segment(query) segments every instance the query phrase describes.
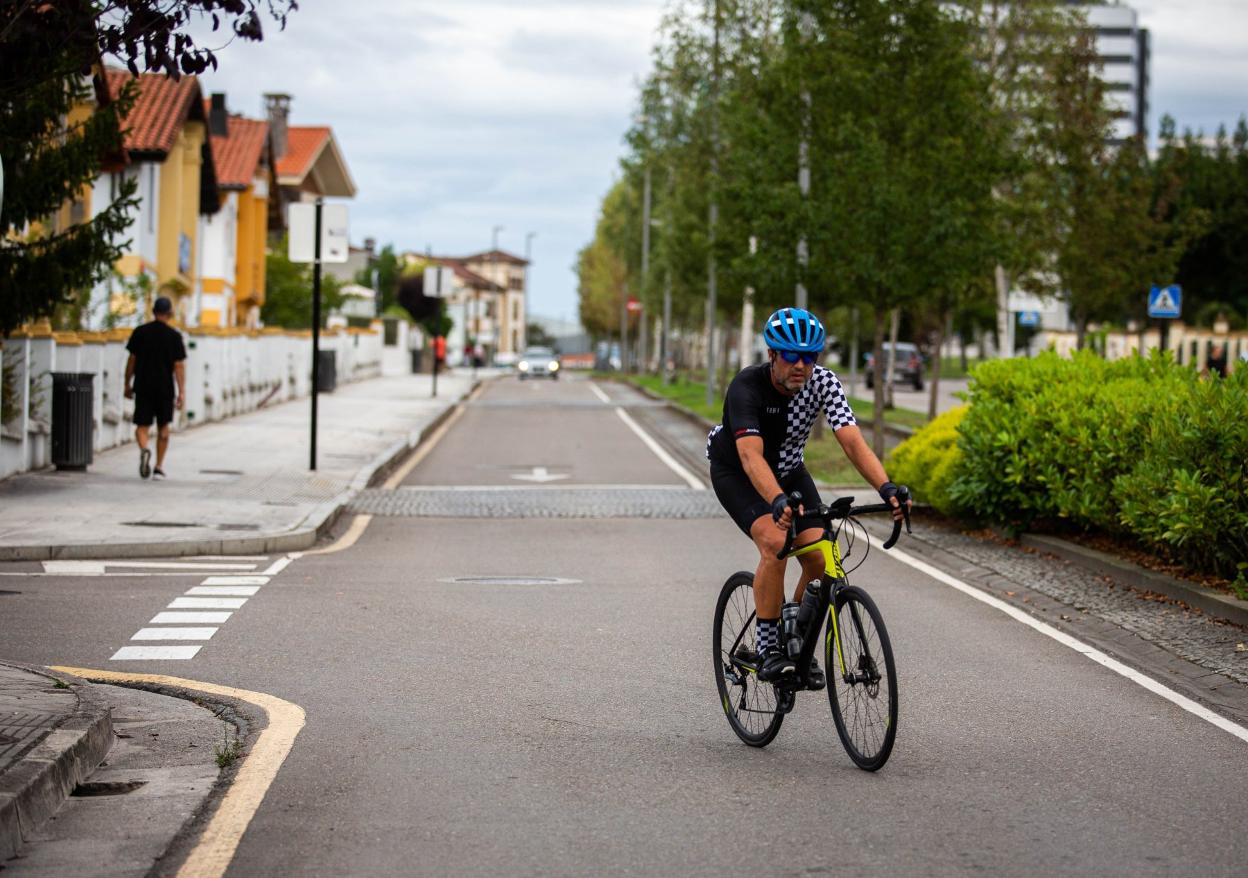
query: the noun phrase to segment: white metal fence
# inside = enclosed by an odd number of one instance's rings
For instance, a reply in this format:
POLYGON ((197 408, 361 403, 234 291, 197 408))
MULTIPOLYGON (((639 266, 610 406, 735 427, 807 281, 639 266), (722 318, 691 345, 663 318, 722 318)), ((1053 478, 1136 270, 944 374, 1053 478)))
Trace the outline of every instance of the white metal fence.
MULTIPOLYGON (((58 333, 43 325, 15 333, 0 344, 0 371, 3 377, 0 399, 0 478, 51 464, 52 372, 94 373, 94 450, 101 451, 133 440, 133 401, 124 398, 124 378, 130 329, 93 333, 58 333)), ((223 419, 309 394, 311 382, 311 332, 270 329, 257 331, 198 329, 183 332, 186 345, 186 405, 176 416, 175 429, 223 419)), ((382 371, 383 348, 381 331, 374 329, 329 330, 321 336, 321 350, 335 352, 337 382, 341 384, 379 376, 382 371)))

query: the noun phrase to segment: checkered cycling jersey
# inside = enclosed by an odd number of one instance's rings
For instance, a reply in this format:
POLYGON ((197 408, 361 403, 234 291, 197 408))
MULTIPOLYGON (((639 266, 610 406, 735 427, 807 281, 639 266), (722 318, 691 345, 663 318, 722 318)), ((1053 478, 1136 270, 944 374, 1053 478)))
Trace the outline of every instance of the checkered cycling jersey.
POLYGON ((804 463, 804 448, 820 410, 825 413, 828 423, 834 431, 857 423, 839 378, 830 370, 816 364, 806 384, 792 398, 781 394, 771 382, 769 363, 744 368, 730 384, 726 395, 722 422, 710 431, 707 442, 707 456, 710 461, 740 468, 741 464, 735 441, 744 436, 760 435, 764 442, 764 457, 778 477, 785 477, 804 463))

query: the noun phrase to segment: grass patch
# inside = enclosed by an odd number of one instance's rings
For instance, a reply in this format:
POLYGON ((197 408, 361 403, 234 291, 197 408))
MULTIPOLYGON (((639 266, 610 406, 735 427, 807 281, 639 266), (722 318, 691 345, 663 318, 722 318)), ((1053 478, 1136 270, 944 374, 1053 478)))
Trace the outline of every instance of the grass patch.
POLYGON ((224 769, 230 767, 243 755, 244 747, 235 730, 233 739, 223 739, 221 743, 214 745, 214 757, 219 768, 224 769))
POLYGON ((68 689, 71 687, 60 679, 56 679, 53 684, 52 688, 57 689, 68 689))

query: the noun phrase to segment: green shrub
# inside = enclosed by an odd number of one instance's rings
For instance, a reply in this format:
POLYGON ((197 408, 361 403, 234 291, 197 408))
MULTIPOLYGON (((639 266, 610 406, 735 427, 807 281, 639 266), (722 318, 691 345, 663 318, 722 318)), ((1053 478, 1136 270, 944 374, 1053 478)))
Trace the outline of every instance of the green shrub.
POLYGON ((1206 380, 1162 354, 1107 362, 1087 351, 1067 360, 1049 352, 1036 358, 988 362, 976 369, 969 389, 971 405, 960 426, 960 456, 946 490, 953 507, 990 522, 1026 528, 1038 520, 1064 520, 1076 527, 1122 533, 1193 567, 1234 578, 1248 557, 1248 369, 1226 380, 1206 380))
POLYGON ((917 501, 929 503, 942 514, 952 515, 958 511, 949 493, 949 489, 962 456, 958 446, 958 427, 967 411, 968 406, 959 406, 939 416, 892 451, 888 459, 888 470, 891 479, 900 484, 907 484, 912 490, 917 501))

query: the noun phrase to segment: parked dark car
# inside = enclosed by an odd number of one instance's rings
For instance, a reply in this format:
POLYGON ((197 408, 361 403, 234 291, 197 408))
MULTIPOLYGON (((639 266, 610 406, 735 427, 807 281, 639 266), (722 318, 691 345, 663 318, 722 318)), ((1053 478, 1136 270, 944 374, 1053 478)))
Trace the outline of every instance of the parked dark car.
MULTIPOLYGON (((914 344, 898 341, 894 358, 894 371, 892 379, 894 384, 909 384, 916 392, 924 389, 923 371, 924 363, 923 357, 914 344)), ((864 356, 864 362, 866 386, 872 389, 874 380, 873 353, 868 351, 864 356)), ((888 352, 891 346, 889 342, 884 342, 884 356, 887 363, 888 352)))
POLYGON ((516 366, 519 377, 522 381, 528 378, 549 378, 553 380, 557 380, 560 367, 558 356, 549 348, 543 347, 533 347, 526 350, 519 359, 516 366))

